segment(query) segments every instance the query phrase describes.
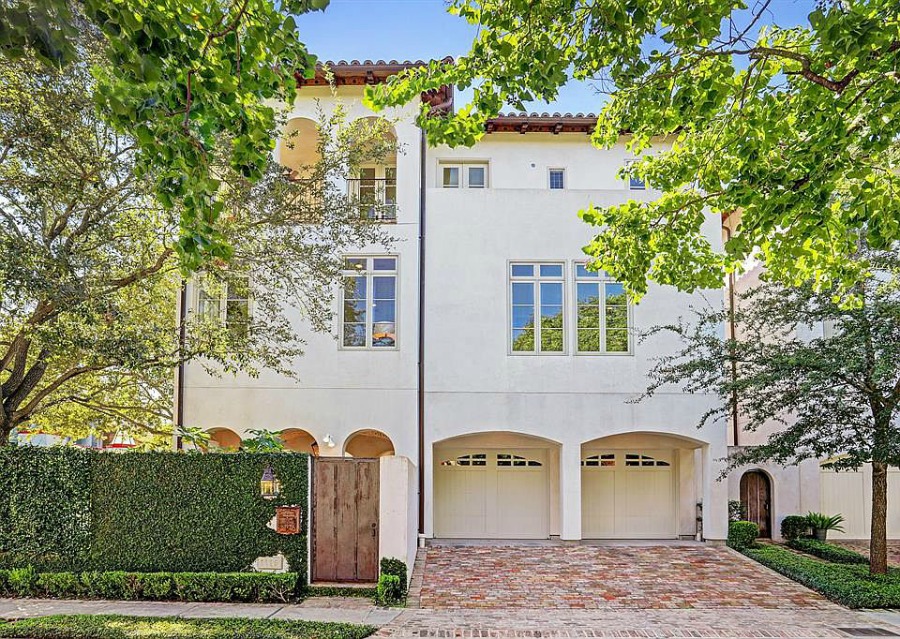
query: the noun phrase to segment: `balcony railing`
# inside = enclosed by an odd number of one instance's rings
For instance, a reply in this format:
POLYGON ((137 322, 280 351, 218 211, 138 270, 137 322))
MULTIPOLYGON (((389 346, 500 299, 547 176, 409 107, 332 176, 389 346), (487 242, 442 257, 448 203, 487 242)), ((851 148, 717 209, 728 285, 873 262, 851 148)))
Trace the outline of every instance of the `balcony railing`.
POLYGON ((359 209, 361 218, 374 221, 387 222, 396 222, 396 215, 397 187, 395 178, 356 178, 347 180, 348 186, 348 193, 352 201, 359 209))

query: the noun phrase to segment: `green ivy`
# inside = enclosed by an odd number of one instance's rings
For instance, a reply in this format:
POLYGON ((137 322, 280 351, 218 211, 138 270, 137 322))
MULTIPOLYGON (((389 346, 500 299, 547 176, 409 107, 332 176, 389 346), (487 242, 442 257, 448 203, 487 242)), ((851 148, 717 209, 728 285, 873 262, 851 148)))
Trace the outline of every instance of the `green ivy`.
POLYGON ((308 455, 295 453, 213 454, 141 453, 114 454, 73 449, 16 447, 0 450, 0 484, 8 488, 0 497, 0 564, 10 567, 34 566, 40 571, 99 571, 224 573, 246 571, 257 557, 281 553, 287 558, 291 571, 305 575, 307 563, 308 455), (279 504, 299 504, 302 510, 301 534, 285 536, 267 527, 279 504), (282 493, 275 501, 260 498, 259 481, 265 465, 270 465, 282 482, 282 493))

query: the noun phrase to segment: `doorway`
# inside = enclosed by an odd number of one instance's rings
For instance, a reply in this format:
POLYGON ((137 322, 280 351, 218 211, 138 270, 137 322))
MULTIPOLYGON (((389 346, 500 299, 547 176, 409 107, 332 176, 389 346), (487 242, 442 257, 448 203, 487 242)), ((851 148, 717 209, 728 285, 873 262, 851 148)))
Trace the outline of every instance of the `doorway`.
POLYGON ((760 532, 760 538, 771 538, 771 484, 768 476, 760 470, 745 472, 740 481, 740 500, 745 512, 746 520, 757 524, 760 532))

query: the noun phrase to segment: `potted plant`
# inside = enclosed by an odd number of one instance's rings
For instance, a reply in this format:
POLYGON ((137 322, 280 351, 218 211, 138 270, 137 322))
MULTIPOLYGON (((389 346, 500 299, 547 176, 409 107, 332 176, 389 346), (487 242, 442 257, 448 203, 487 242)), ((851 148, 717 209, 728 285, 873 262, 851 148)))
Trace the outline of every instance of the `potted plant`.
POLYGON ((828 516, 822 513, 818 513, 810 512, 807 516, 807 520, 815 538, 820 541, 826 541, 828 530, 833 530, 839 532, 845 532, 841 524, 845 521, 843 516, 839 514, 828 516))

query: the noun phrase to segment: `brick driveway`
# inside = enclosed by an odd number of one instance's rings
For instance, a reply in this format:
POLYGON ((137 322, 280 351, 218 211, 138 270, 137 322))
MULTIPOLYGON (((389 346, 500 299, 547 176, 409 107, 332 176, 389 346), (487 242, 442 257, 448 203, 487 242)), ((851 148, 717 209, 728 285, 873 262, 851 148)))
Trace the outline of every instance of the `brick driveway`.
POLYGON ((425 549, 419 605, 432 610, 475 609, 701 609, 743 608, 768 609, 833 609, 837 607, 815 593, 724 548, 701 545, 680 546, 436 546, 425 549))

